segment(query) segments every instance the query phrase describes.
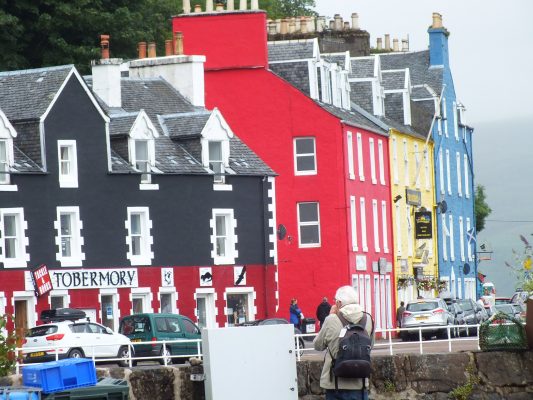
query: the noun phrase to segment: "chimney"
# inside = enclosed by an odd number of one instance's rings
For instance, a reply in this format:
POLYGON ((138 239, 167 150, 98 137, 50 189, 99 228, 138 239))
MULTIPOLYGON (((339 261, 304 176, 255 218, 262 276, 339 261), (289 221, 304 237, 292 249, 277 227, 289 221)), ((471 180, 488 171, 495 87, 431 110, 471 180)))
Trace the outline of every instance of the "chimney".
POLYGON ((295 31, 296 24, 295 19, 293 16, 289 21, 289 27, 288 32, 289 34, 293 34, 295 31))
POLYGON ((191 11, 191 7, 190 0, 183 0, 183 6, 184 12, 185 14, 189 14, 191 11))
POLYGON ((285 18, 281 20, 280 33, 280 34, 285 35, 288 33, 289 20, 285 18))
POLYGON ((315 21, 314 17, 310 16, 308 16, 307 19, 307 30, 312 33, 316 31, 315 25, 315 21))
POLYGON ((224 4, 222 3, 217 3, 216 6, 216 10, 217 12, 224 11, 224 4))
POLYGON ((443 16, 439 13, 435 12, 432 15, 433 21, 431 29, 436 29, 443 28, 442 17, 443 16))
POLYGON ((213 0, 206 0, 206 10, 204 11, 209 12, 213 12, 214 8, 213 4, 213 0))
POLYGON ((304 16, 302 16, 300 20, 300 29, 301 33, 307 33, 308 31, 307 18, 304 16))
POLYGON ((154 42, 149 42, 148 45, 148 58, 155 58, 157 57, 156 52, 156 43, 154 42))
POLYGON ((109 40, 110 36, 108 35, 102 35, 100 36, 101 42, 101 59, 109 59, 110 55, 109 50, 109 40))
POLYGON ((240 0, 240 10, 247 10, 247 0, 240 0))
POLYGON ((99 97, 110 107, 121 107, 121 70, 122 59, 113 58, 109 58, 109 35, 101 35, 102 59, 92 61, 92 75, 93 83, 92 88, 95 94, 99 97))
POLYGON ((173 54, 172 47, 172 40, 165 40, 165 56, 171 56, 173 54))
POLYGON ((227 10, 229 11, 233 11, 234 9, 234 0, 227 0, 227 10))
POLYGON ((404 52, 408 52, 409 50, 409 44, 408 39, 402 39, 402 51, 404 52))
POLYGON ((138 58, 141 59, 146 58, 147 54, 147 46, 146 42, 139 42, 138 45, 138 58))
POLYGON ((181 55, 184 53, 183 50, 183 36, 182 32, 175 32, 174 35, 174 54, 177 55, 181 55))
POLYGON ((277 34, 276 23, 275 21, 270 21, 268 24, 268 31, 269 35, 273 35, 277 34))
POLYGON ((390 34, 385 34, 385 50, 388 51, 391 49, 390 42, 390 34))
POLYGON ((382 50, 382 38, 380 37, 378 38, 377 39, 377 50, 382 50))
POLYGON ((399 42, 397 38, 394 38, 393 41, 393 51, 395 52, 399 52, 399 42))
POLYGON ((334 19, 334 30, 339 31, 343 30, 342 29, 343 24, 342 17, 341 18, 340 14, 335 14, 334 19))
POLYGON ((349 21, 345 21, 344 24, 343 29, 346 30, 350 30, 350 25, 349 21))
POLYGON ((325 29, 326 31, 326 18, 323 16, 319 16, 317 19, 317 31, 319 32, 323 32, 325 29))
POLYGON ((251 9, 254 10, 258 10, 259 8, 259 4, 258 0, 252 0, 251 3, 251 9))
POLYGON ((351 14, 352 24, 352 29, 355 30, 359 30, 359 20, 358 15, 357 13, 353 13, 351 14))
POLYGON ((277 19, 275 20, 276 26, 276 32, 279 33, 280 33, 281 29, 281 19, 277 19))
POLYGON ((202 8, 200 4, 196 4, 194 8, 194 12, 196 13, 200 13, 202 12, 202 8))
POLYGON ((330 30, 334 30, 335 28, 335 22, 334 20, 330 20, 329 23, 329 28, 330 30))
POLYGON ((294 18, 295 28, 295 32, 299 32, 301 29, 301 20, 300 18, 302 17, 296 17, 294 18))

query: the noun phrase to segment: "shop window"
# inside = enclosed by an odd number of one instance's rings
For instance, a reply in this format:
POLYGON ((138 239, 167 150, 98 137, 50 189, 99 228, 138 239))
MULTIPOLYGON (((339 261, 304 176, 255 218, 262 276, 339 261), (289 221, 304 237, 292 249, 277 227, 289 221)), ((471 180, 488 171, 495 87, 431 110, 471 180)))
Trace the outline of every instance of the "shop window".
POLYGON ((227 293, 227 322, 228 326, 232 326, 241 325, 251 320, 250 306, 249 301, 250 293, 227 293))

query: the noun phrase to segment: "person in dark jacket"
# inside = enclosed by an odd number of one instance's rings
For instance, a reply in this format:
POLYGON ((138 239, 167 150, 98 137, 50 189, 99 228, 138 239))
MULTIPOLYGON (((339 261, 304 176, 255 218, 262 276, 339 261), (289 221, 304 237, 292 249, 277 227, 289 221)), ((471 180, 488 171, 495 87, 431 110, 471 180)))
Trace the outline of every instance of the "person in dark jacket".
POLYGON ((303 317, 303 315, 297 303, 297 299, 293 298, 291 301, 290 310, 290 323, 292 323, 295 327, 299 328, 300 326, 300 321, 303 317))
POLYGON ((331 307, 331 305, 328 301, 327 297, 323 297, 322 301, 318 306, 316 312, 317 319, 319 320, 320 324, 320 328, 321 328, 324 322, 325 318, 329 315, 331 307))

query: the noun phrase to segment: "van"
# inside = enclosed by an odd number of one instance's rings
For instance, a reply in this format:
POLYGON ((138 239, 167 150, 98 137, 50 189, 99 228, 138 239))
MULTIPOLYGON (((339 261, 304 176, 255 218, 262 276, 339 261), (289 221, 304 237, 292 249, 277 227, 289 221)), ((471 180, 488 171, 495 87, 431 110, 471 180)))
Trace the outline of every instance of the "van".
POLYGON ((129 338, 134 345, 135 353, 136 357, 162 357, 157 359, 161 364, 168 364, 179 359, 187 358, 198 354, 198 342, 168 343, 164 347, 162 343, 158 344, 150 344, 150 342, 157 341, 174 341, 194 339, 200 339, 201 335, 200 330, 196 324, 187 317, 177 314, 144 313, 123 317, 120 322, 119 332, 129 338))

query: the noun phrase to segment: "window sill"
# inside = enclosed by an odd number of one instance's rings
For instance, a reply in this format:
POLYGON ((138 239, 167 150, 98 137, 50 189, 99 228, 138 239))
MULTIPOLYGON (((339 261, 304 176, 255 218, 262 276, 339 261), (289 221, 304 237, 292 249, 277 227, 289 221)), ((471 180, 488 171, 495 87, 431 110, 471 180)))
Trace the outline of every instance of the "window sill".
POLYGON ((60 181, 59 185, 61 189, 62 188, 78 188, 78 182, 64 181, 60 181))
POLYGON ((159 190, 159 185, 157 184, 141 183, 139 186, 139 190, 159 190))
POLYGON ((321 246, 321 244, 319 243, 315 244, 299 244, 299 248, 320 248, 321 246))
POLYGON ((4 259, 0 260, 3 264, 4 268, 27 268, 27 261, 21 258, 16 258, 18 259, 12 259, 6 260, 4 259))
POLYGON ((232 191, 232 185, 228 184, 220 183, 215 183, 213 186, 213 190, 216 191, 232 191))
POLYGON ((217 265, 231 265, 235 264, 235 258, 227 257, 216 257, 214 260, 214 264, 217 265))
POLYGON ((134 256, 130 258, 130 264, 133 266, 147 266, 151 264, 151 259, 147 256, 134 256))
POLYGON ((295 172, 295 176, 302 176, 317 175, 317 171, 315 170, 313 171, 297 171, 295 172))
POLYGON ((8 191, 12 192, 14 191, 18 191, 18 189, 17 185, 7 185, 4 184, 0 185, 0 191, 8 191))
POLYGON ((83 263, 83 260, 80 258, 59 258, 58 260, 60 263, 62 268, 63 267, 81 267, 83 263))

